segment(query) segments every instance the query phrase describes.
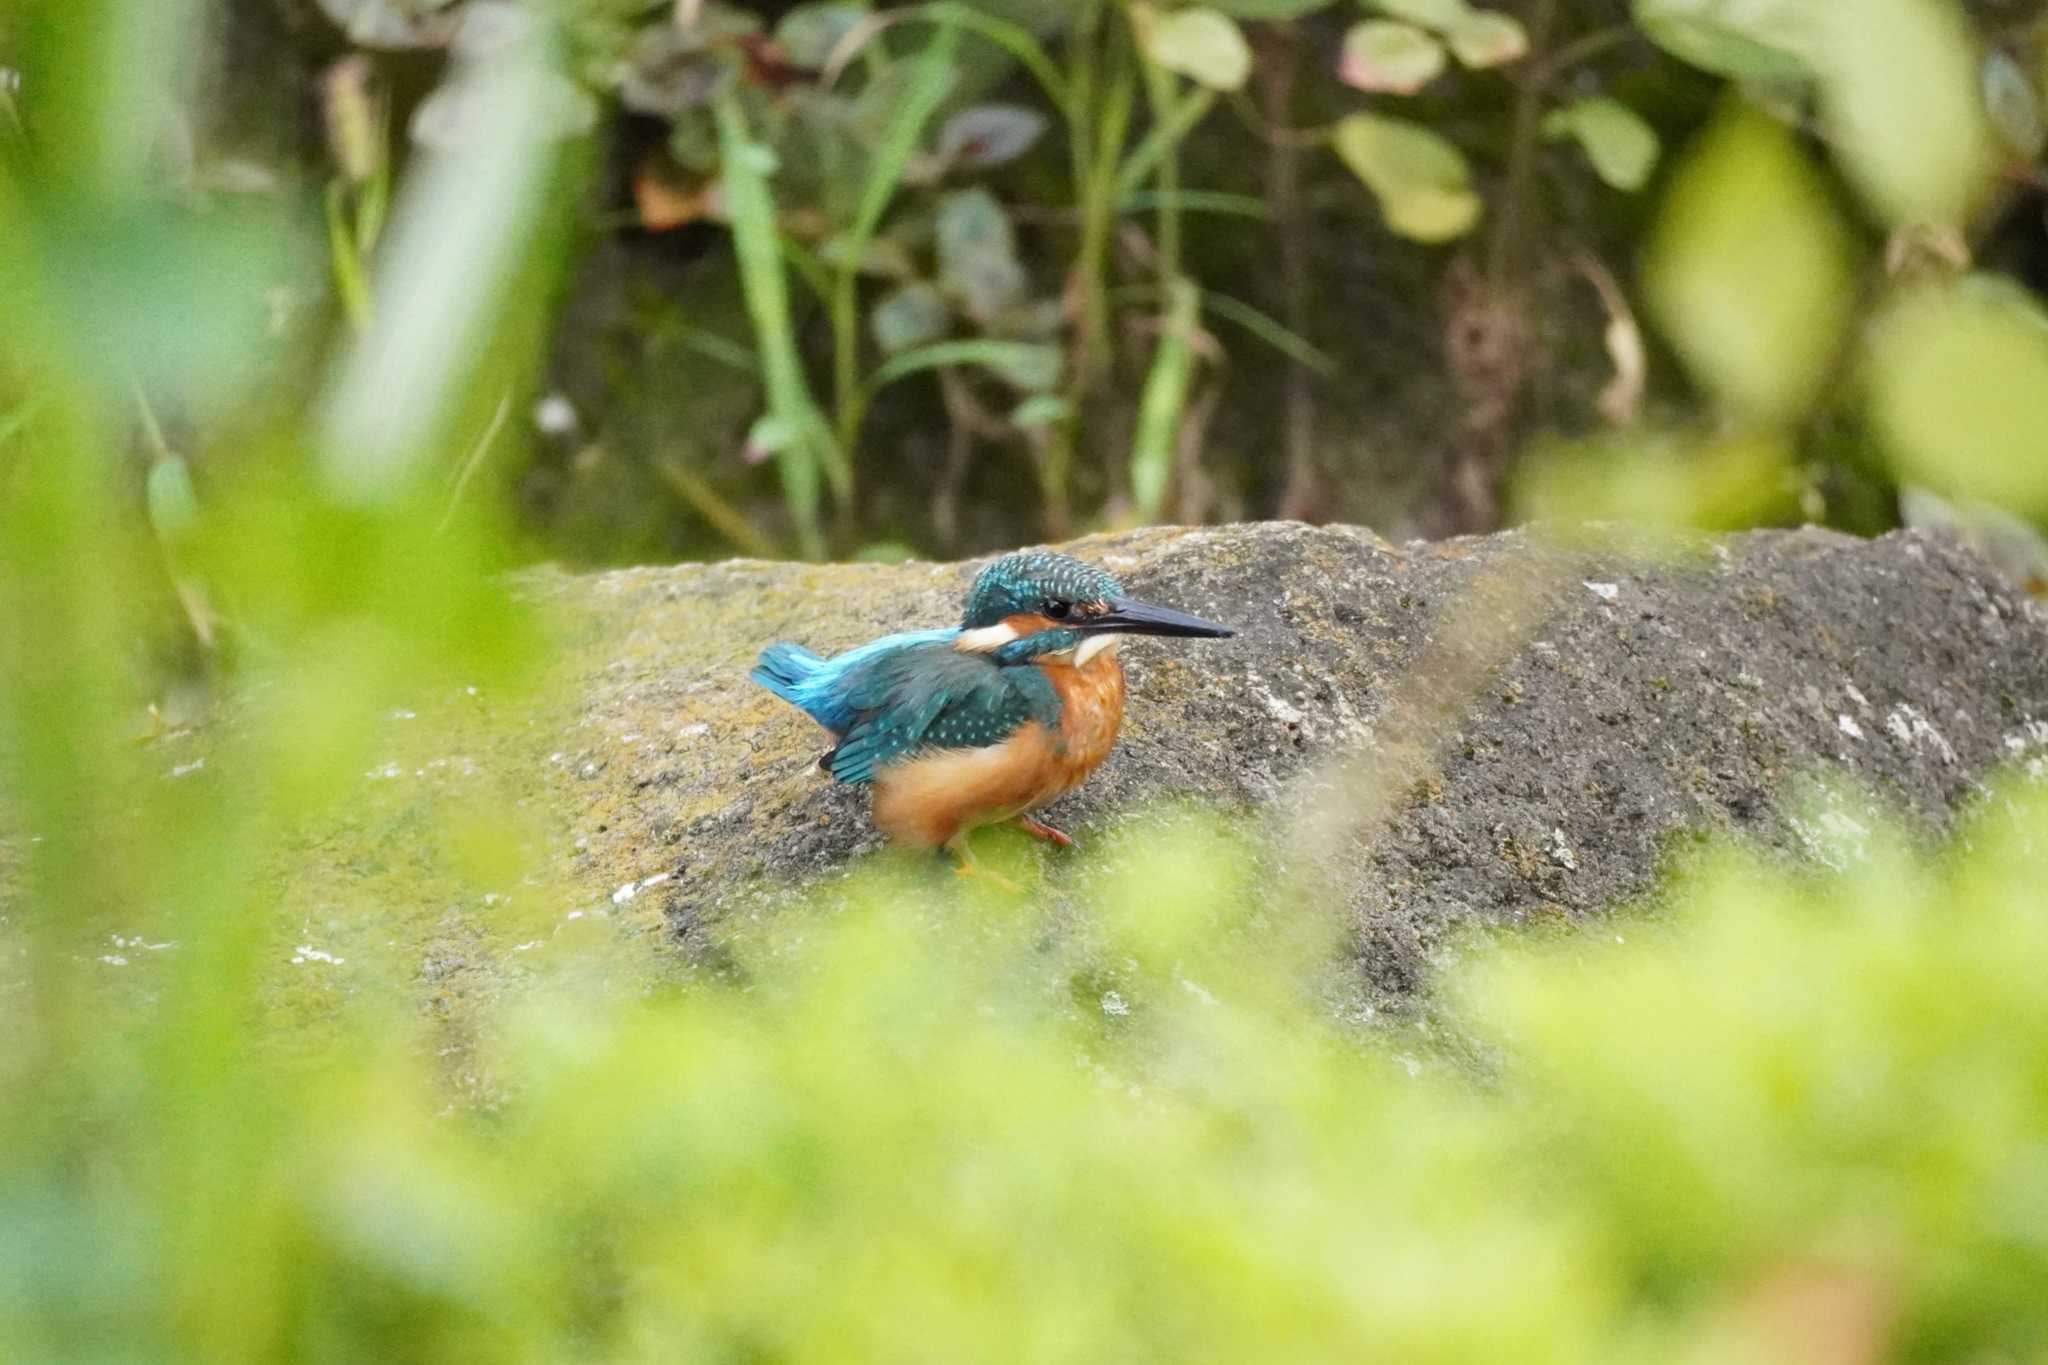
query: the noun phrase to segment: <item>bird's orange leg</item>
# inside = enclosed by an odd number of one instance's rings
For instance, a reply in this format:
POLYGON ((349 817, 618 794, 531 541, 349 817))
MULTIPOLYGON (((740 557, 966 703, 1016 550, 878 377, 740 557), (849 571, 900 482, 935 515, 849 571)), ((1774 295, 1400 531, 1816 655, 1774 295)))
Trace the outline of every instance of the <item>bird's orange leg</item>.
POLYGON ((968 832, 964 829, 942 846, 941 853, 951 858, 956 876, 978 878, 1008 893, 1022 895, 1024 890, 1011 880, 983 867, 974 859, 968 846, 968 832))
POLYGON ((1020 829, 1036 838, 1050 842, 1064 848, 1074 848, 1076 841, 1068 834, 1028 814, 1021 814, 1013 818, 1014 822, 1020 829))

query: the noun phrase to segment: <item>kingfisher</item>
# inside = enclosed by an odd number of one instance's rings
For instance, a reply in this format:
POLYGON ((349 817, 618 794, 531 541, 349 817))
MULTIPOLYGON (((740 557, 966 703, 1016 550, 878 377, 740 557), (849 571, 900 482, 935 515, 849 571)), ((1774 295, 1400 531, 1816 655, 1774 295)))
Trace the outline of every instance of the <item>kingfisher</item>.
POLYGON ((1233 629, 1178 610, 1130 599, 1111 573, 1062 553, 1022 551, 997 558, 978 574, 966 597, 960 626, 891 634, 828 659, 789 641, 765 648, 750 679, 812 716, 834 740, 818 765, 839 782, 872 786, 872 819, 894 843, 948 855, 962 875, 981 874, 966 844, 973 828, 1008 821, 1037 838, 1070 847, 1074 841, 1033 813, 1078 786, 1114 747, 1123 711, 1126 679, 1116 651, 1123 634, 1200 638, 1230 637, 1233 629))

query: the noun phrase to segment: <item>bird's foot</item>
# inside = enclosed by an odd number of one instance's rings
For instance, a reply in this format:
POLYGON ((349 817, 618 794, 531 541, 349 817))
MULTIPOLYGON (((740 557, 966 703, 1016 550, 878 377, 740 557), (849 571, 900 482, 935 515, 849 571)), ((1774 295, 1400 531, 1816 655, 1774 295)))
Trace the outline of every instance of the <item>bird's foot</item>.
POLYGON ((951 860, 955 875, 964 878, 976 878, 1010 894, 1023 895, 1023 888, 1008 878, 985 868, 974 859, 963 835, 955 838, 941 848, 941 855, 951 860))
POLYGON ((1050 842, 1064 848, 1074 848, 1077 842, 1068 834, 1040 820, 1028 815, 1018 815, 1013 821, 1020 829, 1036 838, 1050 842))

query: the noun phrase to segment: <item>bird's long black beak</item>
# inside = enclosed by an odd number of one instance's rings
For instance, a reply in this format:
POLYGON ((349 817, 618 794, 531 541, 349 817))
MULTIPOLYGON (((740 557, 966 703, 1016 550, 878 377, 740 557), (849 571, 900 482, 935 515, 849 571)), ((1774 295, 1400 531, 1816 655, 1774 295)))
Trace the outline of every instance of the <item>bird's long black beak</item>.
POLYGON ((1232 628, 1174 609, 1125 598, 1110 599, 1108 612, 1078 619, 1069 623, 1068 628, 1084 634, 1116 632, 1174 637, 1223 638, 1235 635, 1232 628))

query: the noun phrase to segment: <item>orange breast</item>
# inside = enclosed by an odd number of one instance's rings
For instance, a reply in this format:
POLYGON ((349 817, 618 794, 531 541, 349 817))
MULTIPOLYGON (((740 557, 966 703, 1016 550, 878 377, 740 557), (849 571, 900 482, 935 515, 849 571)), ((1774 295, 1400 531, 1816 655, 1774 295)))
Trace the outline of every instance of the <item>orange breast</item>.
POLYGON ((1099 653, 1079 668, 1057 662, 1044 667, 1062 701, 1058 750, 1054 759, 1052 776, 1057 785, 1043 800, 1048 800, 1079 785, 1113 748, 1119 731, 1125 695, 1124 673, 1113 648, 1099 653))

